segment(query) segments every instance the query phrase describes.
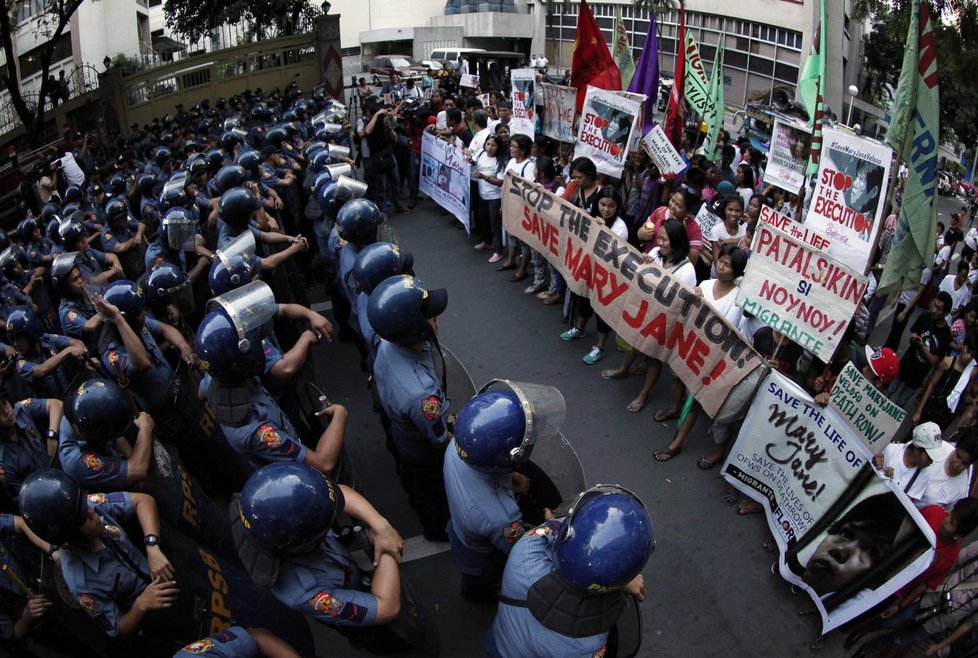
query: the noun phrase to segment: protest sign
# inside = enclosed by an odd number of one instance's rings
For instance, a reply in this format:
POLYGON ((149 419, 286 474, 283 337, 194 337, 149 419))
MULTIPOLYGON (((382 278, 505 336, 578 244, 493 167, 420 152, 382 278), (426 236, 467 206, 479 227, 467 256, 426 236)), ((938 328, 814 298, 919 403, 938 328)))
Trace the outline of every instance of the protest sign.
POLYGON ((642 136, 642 127, 644 123, 645 104, 649 97, 644 94, 627 91, 614 91, 619 95, 625 98, 633 100, 639 104, 639 111, 635 118, 627 148, 628 152, 634 152, 639 150, 642 136))
POLYGON ((822 616, 824 634, 880 603, 927 568, 934 556, 935 537, 910 500, 888 480, 881 479, 870 463, 872 455, 833 409, 818 407, 806 392, 780 373, 771 371, 758 390, 722 470, 723 476, 736 488, 764 506, 770 528, 780 550, 779 569, 783 578, 809 592, 822 616), (839 551, 845 545, 853 550, 839 551))
POLYGON ((767 224, 787 233, 795 239, 824 252, 832 242, 820 233, 810 229, 774 209, 762 204, 760 214, 760 222, 767 224))
POLYGON ((561 86, 544 82, 542 85, 545 109, 542 119, 542 131, 545 136, 564 142, 574 142, 576 135, 573 128, 575 114, 576 88, 561 86))
POLYGON ((419 183, 420 191, 432 198, 436 203, 459 219, 465 227, 467 232, 470 231, 469 219, 470 197, 470 165, 463 155, 461 146, 454 146, 436 137, 432 133, 424 132, 422 140, 422 146, 419 183))
POLYGON ((524 134, 533 139, 535 134, 535 126, 536 110, 534 104, 534 90, 536 70, 532 68, 524 68, 511 70, 512 94, 512 114, 510 125, 512 134, 524 134))
POLYGON ((753 251, 737 294, 737 304, 761 321, 813 353, 824 362, 829 363, 866 289, 868 279, 814 248, 767 224, 759 221, 752 246, 753 251))
POLYGON ((677 174, 686 169, 687 165, 668 139, 661 126, 657 124, 641 139, 641 146, 663 174, 677 174))
POLYGON ((858 368, 851 362, 846 364, 833 385, 830 396, 829 405, 841 418, 845 419, 852 433, 863 441, 868 450, 874 454, 880 453, 897 432, 906 415, 906 411, 892 401, 861 374, 858 368))
POLYGON ((764 172, 764 181, 796 194, 800 191, 805 181, 805 172, 808 162, 812 134, 803 125, 777 118, 774 123, 768 156, 768 163, 764 172))
POLYGON ((578 157, 588 157, 594 162, 599 172, 618 178, 621 177, 628 150, 631 133, 641 112, 641 103, 624 97, 613 91, 608 91, 589 86, 587 90, 581 115, 574 155, 578 157))
POLYGON ((462 74, 460 77, 459 86, 469 88, 475 88, 479 87, 480 83, 479 76, 476 74, 462 74))
POLYGON ((806 219, 805 225, 821 233, 832 241, 828 253, 859 272, 865 272, 873 246, 879 233, 891 162, 891 149, 884 144, 827 128, 824 132, 821 156, 814 193, 806 219))
POLYGON ((759 357, 733 327, 692 289, 679 282, 665 270, 653 264, 644 264, 642 254, 583 211, 543 188, 509 172, 503 186, 502 213, 505 230, 543 255, 565 278, 569 290, 588 299, 596 313, 605 320, 620 337, 636 349, 669 365, 709 415, 714 416, 733 387, 750 376, 760 363, 759 357))
POLYGON ((710 211, 710 203, 702 203, 695 217, 696 222, 700 228, 704 239, 708 239, 713 227, 722 222, 720 217, 710 211))

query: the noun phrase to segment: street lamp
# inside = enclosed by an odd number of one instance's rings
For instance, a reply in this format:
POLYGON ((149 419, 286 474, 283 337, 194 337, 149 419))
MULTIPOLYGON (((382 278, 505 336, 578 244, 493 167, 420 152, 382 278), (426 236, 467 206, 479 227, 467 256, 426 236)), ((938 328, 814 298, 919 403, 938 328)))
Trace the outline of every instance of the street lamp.
POLYGON ((848 115, 846 124, 851 126, 851 118, 854 101, 855 96, 859 93, 859 88, 855 85, 849 85, 848 90, 850 97, 850 103, 848 115))
POLYGON ((106 55, 103 60, 103 66, 107 72, 110 67, 112 62, 111 58, 107 55, 106 55))

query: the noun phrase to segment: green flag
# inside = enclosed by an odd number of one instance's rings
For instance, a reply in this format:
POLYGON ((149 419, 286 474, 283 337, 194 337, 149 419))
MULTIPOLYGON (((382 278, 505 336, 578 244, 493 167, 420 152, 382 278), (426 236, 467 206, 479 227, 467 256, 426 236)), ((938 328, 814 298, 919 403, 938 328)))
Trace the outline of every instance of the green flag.
POLYGON ((879 292, 900 291, 915 288, 919 283, 922 270, 932 264, 936 238, 935 230, 938 210, 937 177, 939 142, 939 97, 937 52, 928 4, 914 0, 905 49, 905 56, 893 107, 892 118, 886 141, 901 155, 909 170, 896 230, 879 285, 879 292))
POLYGON ((715 161, 719 161, 719 155, 716 151, 720 133, 723 128, 725 103, 724 92, 723 57, 723 36, 721 35, 717 44, 715 59, 710 81, 710 98, 704 118, 709 127, 704 147, 707 157, 715 161))
POLYGON ((618 67, 621 77, 621 89, 627 89, 635 72, 635 67, 631 48, 627 32, 622 17, 620 7, 616 7, 615 18, 615 38, 613 44, 612 55, 618 67))
POLYGON ((809 125, 813 127, 813 133, 809 161, 806 174, 810 176, 817 172, 820 158, 822 142, 822 130, 824 111, 825 69, 826 65, 825 50, 825 35, 826 15, 825 0, 820 0, 820 19, 813 37, 812 47, 799 78, 798 89, 803 103, 810 117, 809 125))
POLYGON ((684 97, 689 104, 701 117, 705 113, 710 95, 710 83, 706 75, 697 43, 691 31, 686 31, 685 38, 685 76, 684 97))

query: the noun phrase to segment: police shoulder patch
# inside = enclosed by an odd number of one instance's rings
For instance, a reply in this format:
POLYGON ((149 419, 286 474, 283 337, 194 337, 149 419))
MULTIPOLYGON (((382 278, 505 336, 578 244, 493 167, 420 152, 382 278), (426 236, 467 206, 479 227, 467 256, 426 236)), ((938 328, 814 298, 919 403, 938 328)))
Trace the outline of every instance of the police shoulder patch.
POLYGON ((321 613, 331 617, 338 616, 343 607, 344 603, 327 592, 321 591, 314 596, 308 603, 317 613, 321 613))
POLYGON ((259 426, 257 431, 259 439, 266 447, 273 449, 277 449, 281 447, 283 443, 283 438, 276 428, 268 424, 263 424, 259 426))
POLYGON ((100 613, 100 610, 94 598, 89 594, 83 593, 78 595, 78 601, 81 607, 90 617, 94 617, 100 613))
POLYGON ((441 405, 440 399, 436 395, 431 395, 423 400, 421 404, 424 417, 429 421, 434 421, 440 417, 441 405))
POLYGON ((95 472, 99 472, 103 469, 104 465, 102 458, 93 453, 84 453, 82 457, 85 464, 88 469, 95 472))
POLYGON ((535 528, 527 533, 528 536, 544 536, 546 537, 553 536, 555 533, 554 529, 548 524, 546 523, 535 528))
POLYGON ((16 365, 18 369, 22 369, 26 364, 26 359, 22 358, 18 360, 16 365))
POLYGON ((68 320, 74 322, 77 317, 77 312, 73 310, 69 310, 67 314, 67 316, 68 320))
POLYGON ((592 653, 592 658, 604 658, 606 651, 607 646, 605 645, 596 651, 592 653))
POLYGON ((114 351, 110 351, 108 354, 108 360, 110 365, 114 366, 118 364, 119 360, 119 356, 118 352, 114 351))
POLYGON ((182 650, 192 654, 204 654, 215 646, 213 641, 209 639, 202 639, 184 647, 182 650))
POLYGON ((110 240, 112 239, 112 235, 110 232, 106 232, 105 237, 106 240, 110 240))
POLYGON ((517 520, 512 522, 503 528, 503 536, 505 541, 509 544, 514 544, 524 533, 524 529, 521 522, 517 520))
POLYGON ((88 500, 91 504, 96 505, 100 505, 106 503, 108 499, 105 493, 101 493, 88 494, 88 500))

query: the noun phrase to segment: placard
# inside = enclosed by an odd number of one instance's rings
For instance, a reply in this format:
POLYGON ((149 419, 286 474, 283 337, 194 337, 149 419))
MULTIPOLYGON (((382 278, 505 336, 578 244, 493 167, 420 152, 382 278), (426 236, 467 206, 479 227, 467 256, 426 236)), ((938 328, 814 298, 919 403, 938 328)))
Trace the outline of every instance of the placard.
POLYGON ((885 393, 878 390, 867 378, 863 376, 853 363, 849 361, 840 373, 833 385, 830 395, 829 406, 841 417, 845 419, 852 433, 863 441, 868 450, 873 454, 880 453, 895 435, 906 415, 906 411, 887 397, 885 393))
POLYGON ((420 190, 438 203, 441 207, 450 212, 465 226, 466 232, 470 231, 469 213, 470 205, 470 165, 463 155, 461 146, 454 146, 426 131, 422 138, 422 144, 419 185, 420 190))
POLYGON ((542 119, 542 131, 544 135, 553 139, 564 142, 574 142, 576 135, 574 128, 574 122, 577 90, 572 87, 561 86, 544 82, 542 85, 545 109, 542 119))
POLYGON ((687 169, 687 164, 669 141, 661 126, 657 124, 647 133, 643 137, 640 144, 643 149, 649 156, 659 169, 662 175, 676 175, 687 169))
POLYGON ((774 123, 768 156, 768 162, 764 172, 764 181, 795 194, 799 193, 805 182, 805 172, 808 162, 811 143, 811 132, 800 124, 790 123, 781 118, 777 118, 774 123))
POLYGON ((462 74, 460 77, 459 86, 469 88, 476 88, 480 86, 480 80, 478 74, 462 74))
POLYGON ((636 125, 636 118, 641 114, 641 103, 629 98, 623 97, 619 93, 588 86, 578 128, 577 142, 574 153, 575 157, 588 157, 594 162, 599 172, 618 178, 621 177, 628 151, 632 131, 636 125))
POLYGON ((535 135, 535 127, 536 109, 534 103, 534 93, 536 70, 532 68, 524 68, 511 70, 512 94, 512 117, 509 125, 513 134, 523 134, 533 139, 535 135))

